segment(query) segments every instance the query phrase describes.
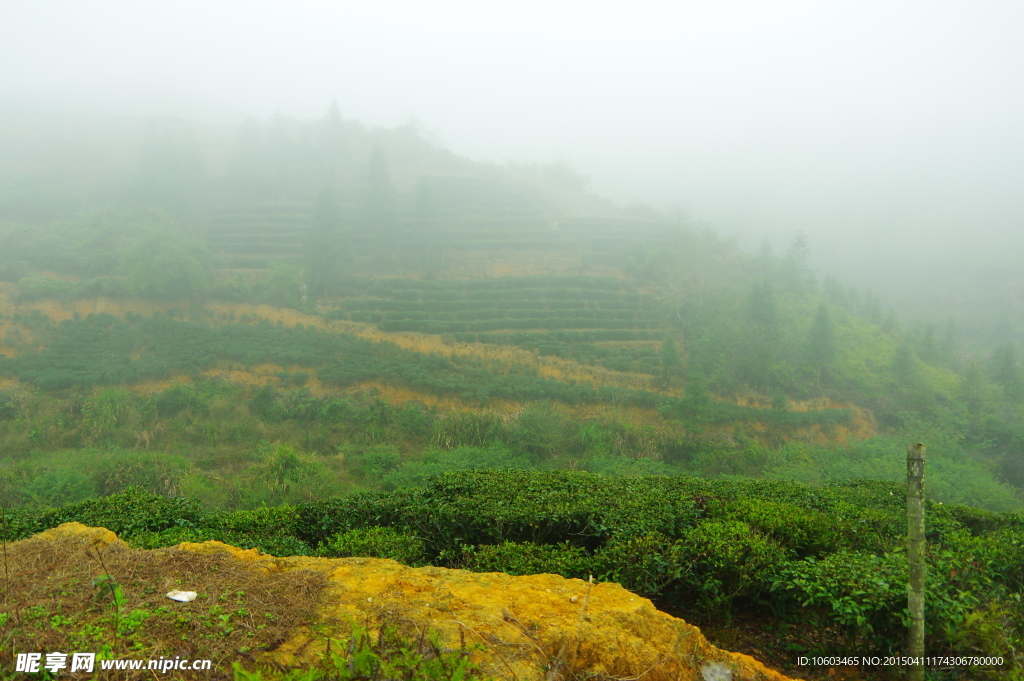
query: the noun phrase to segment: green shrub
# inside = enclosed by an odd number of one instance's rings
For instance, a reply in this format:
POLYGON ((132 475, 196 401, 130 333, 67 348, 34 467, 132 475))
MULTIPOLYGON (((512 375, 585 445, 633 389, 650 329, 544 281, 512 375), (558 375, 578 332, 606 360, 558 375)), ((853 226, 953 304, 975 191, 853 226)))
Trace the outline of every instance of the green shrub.
POLYGON ((612 479, 577 471, 478 470, 449 472, 432 479, 422 488, 397 490, 390 494, 360 492, 341 499, 328 499, 299 505, 299 536, 309 543, 319 543, 338 531, 367 524, 410 527, 426 542, 431 552, 460 549, 462 545, 499 544, 507 541, 555 544, 566 541, 593 549, 611 536, 626 537, 660 531, 672 537, 695 522, 701 512, 695 499, 681 488, 690 484, 701 486, 706 483, 654 477, 612 479))
POLYGON ((982 667, 969 669, 970 678, 998 680, 1020 681, 1024 676, 1024 602, 1017 593, 1015 596, 1004 600, 991 600, 967 615, 955 638, 953 649, 959 651, 969 651, 980 656, 1003 656, 1006 660, 1003 668, 982 667))
POLYGON ((156 532, 147 532, 136 534, 127 539, 134 548, 150 549, 171 547, 184 542, 199 543, 212 540, 221 542, 243 549, 257 549, 264 553, 280 557, 313 555, 314 553, 308 545, 291 535, 265 533, 250 534, 215 528, 194 528, 178 527, 156 532))
POLYGON ((688 555, 683 542, 677 539, 672 539, 659 532, 653 532, 611 542, 596 553, 593 560, 594 569, 600 580, 617 582, 627 589, 648 597, 655 597, 664 593, 666 589, 685 575, 689 571, 688 555))
POLYGON ((27 538, 47 528, 44 524, 42 517, 50 511, 49 509, 29 507, 9 508, 4 505, 0 510, 0 516, 2 520, 0 524, 0 540, 9 541, 15 541, 27 538))
POLYGON ((689 568, 683 582, 687 592, 706 608, 710 614, 730 619, 732 603, 739 598, 752 597, 764 591, 772 582, 778 567, 786 562, 786 553, 782 546, 741 521, 723 520, 708 520, 697 525, 686 532, 682 540, 686 550, 685 558, 689 568))
POLYGON ((204 517, 195 501, 181 498, 168 498, 146 492, 137 488, 130 488, 121 493, 38 512, 32 533, 72 521, 91 526, 104 527, 123 537, 128 537, 145 532, 157 532, 174 527, 198 527, 202 524, 204 517))
POLYGON ((176 385, 158 394, 154 399, 154 405, 160 417, 173 417, 186 410, 192 411, 197 414, 206 415, 209 411, 209 404, 193 385, 176 385))
POLYGON ((362 476, 374 479, 379 479, 388 474, 399 469, 402 465, 401 455, 396 449, 389 447, 371 449, 359 457, 356 467, 362 476))
POLYGON ((204 524, 206 527, 226 530, 231 532, 249 535, 294 535, 299 521, 299 516, 294 506, 283 505, 274 507, 262 507, 249 510, 241 510, 223 513, 210 514, 204 524))
POLYGON ((886 649, 897 643, 904 632, 903 612, 907 596, 907 565, 905 553, 892 553, 881 556, 860 552, 840 551, 817 560, 811 557, 804 560, 780 565, 771 588, 778 599, 793 598, 792 608, 805 608, 806 616, 817 617, 821 627, 832 621, 850 632, 854 643, 858 640, 875 645, 874 650, 886 649))
POLYGON ((371 526, 351 529, 337 534, 317 548, 318 555, 329 557, 366 557, 389 558, 410 566, 417 566, 426 564, 424 542, 417 537, 388 527, 371 526))
POLYGON ((96 490, 92 477, 78 469, 62 467, 44 471, 24 481, 17 489, 17 493, 26 503, 45 507, 79 502, 95 496, 96 490))
POLYGON ((836 550, 842 539, 843 527, 836 517, 811 509, 800 508, 792 504, 759 499, 738 499, 727 503, 722 514, 725 519, 742 521, 764 534, 776 540, 783 546, 800 556, 815 555, 836 550))
POLYGON ((65 301, 73 299, 76 295, 78 287, 73 283, 49 278, 43 275, 35 274, 28 277, 21 278, 18 282, 16 298, 20 302, 51 298, 65 301))
POLYGON ((12 392, 4 391, 0 391, 0 421, 2 421, 16 418, 22 410, 24 400, 18 395, 12 392))
POLYGON ((982 590, 993 582, 1003 585, 1012 592, 1024 593, 1024 529, 1003 529, 976 537, 965 532, 946 537, 944 544, 939 551, 933 551, 933 557, 949 562, 964 557, 965 566, 952 566, 948 569, 956 572, 956 578, 963 579, 973 576, 990 580, 984 583, 968 584, 963 588, 973 591, 982 590))
POLYGON ((1024 529, 1024 519, 1018 514, 1004 512, 999 513, 957 504, 929 504, 928 515, 930 520, 942 516, 947 516, 968 530, 975 536, 1007 528, 1013 528, 1024 529))
POLYGON ((550 545, 527 543, 506 542, 495 545, 466 546, 458 553, 446 555, 459 567, 477 572, 501 572, 512 575, 557 574, 565 577, 586 579, 592 570, 590 557, 584 549, 572 545, 567 542, 550 545))

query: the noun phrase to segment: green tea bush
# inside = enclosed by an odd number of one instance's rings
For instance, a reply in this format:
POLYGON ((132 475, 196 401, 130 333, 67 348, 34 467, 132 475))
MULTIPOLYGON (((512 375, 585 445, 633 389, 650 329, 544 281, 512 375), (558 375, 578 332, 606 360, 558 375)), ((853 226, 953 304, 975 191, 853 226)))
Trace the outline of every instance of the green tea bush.
POLYGON ((672 478, 631 478, 611 479, 576 471, 479 470, 450 472, 430 480, 424 488, 398 489, 390 494, 366 492, 299 505, 299 536, 309 543, 318 543, 339 530, 369 524, 410 527, 423 539, 432 555, 470 545, 522 542, 554 544, 566 541, 593 548, 611 536, 624 537, 660 531, 673 536, 696 521, 701 512, 698 502, 673 485, 672 478))
POLYGON ((390 558, 406 565, 416 567, 426 563, 424 542, 416 536, 387 527, 377 526, 371 526, 352 529, 337 533, 317 548, 317 555, 328 557, 365 557, 390 558))
MULTIPOLYGON (((943 551, 937 555, 944 560, 951 560, 953 556, 968 556, 968 567, 949 567, 957 573, 949 578, 971 575, 985 576, 1015 592, 1024 592, 1024 530, 1013 528, 999 530, 980 536, 972 536, 966 531, 946 537, 943 543, 943 551)), ((979 585, 974 584, 970 590, 976 590, 979 585)))
POLYGON ((740 598, 753 598, 764 592, 772 583, 778 567, 786 562, 786 551, 781 545, 753 529, 750 525, 739 521, 727 520, 707 520, 686 531, 682 541, 686 549, 685 559, 689 567, 684 580, 684 589, 711 613, 729 619, 733 602, 740 598))
POLYGON ((43 509, 17 509, 8 511, 11 526, 14 530, 12 538, 22 538, 66 522, 78 522, 91 526, 104 527, 122 536, 127 537, 146 532, 157 532, 174 527, 194 528, 203 524, 204 516, 195 501, 181 498, 168 498, 146 492, 137 488, 131 488, 121 493, 55 508, 43 509))
POLYGON ((1004 529, 1013 529, 1024 530, 1024 514, 1008 512, 994 512, 957 504, 949 504, 933 503, 928 506, 929 519, 933 522, 937 518, 943 518, 947 517, 967 529, 975 536, 1004 529))
POLYGON ((134 548, 150 549, 172 547, 184 542, 197 543, 208 541, 217 541, 243 549, 257 549, 261 552, 280 557, 314 555, 314 551, 306 544, 293 536, 286 534, 272 534, 264 532, 253 534, 208 527, 198 528, 177 527, 157 532, 145 532, 125 537, 134 548))
POLYGON ((784 547, 801 557, 833 551, 841 544, 843 529, 837 522, 835 518, 816 510, 800 508, 791 504, 760 499, 737 499, 728 503, 721 514, 725 519, 745 522, 753 528, 777 541, 784 547))
POLYGON ((890 649, 904 630, 903 609, 906 604, 907 561, 905 553, 899 552, 878 555, 861 552, 839 551, 817 560, 812 557, 799 561, 780 564, 770 589, 780 601, 774 605, 779 610, 793 612, 802 607, 807 616, 817 617, 821 626, 834 622, 850 633, 852 643, 859 640, 873 644, 874 649, 890 649), (788 609, 781 601, 787 598, 792 599, 788 609))
POLYGON ((225 530, 231 532, 248 535, 294 535, 299 521, 299 516, 295 507, 287 505, 272 507, 262 507, 249 510, 241 510, 208 514, 204 522, 205 527, 225 530))
POLYGON ((614 539, 595 553, 592 563, 594 572, 601 581, 614 581, 635 592, 648 597, 657 597, 675 590, 670 588, 689 572, 690 568, 686 546, 682 540, 671 538, 660 532, 651 533, 614 539))
POLYGON ((5 505, 0 508, 0 517, 2 521, 0 525, 0 540, 7 541, 15 541, 27 538, 47 528, 42 518, 50 509, 27 506, 10 508, 5 505))
MULTIPOLYGON (((298 504, 227 513, 201 513, 195 503, 157 496, 139 490, 58 508, 17 508, 7 512, 6 535, 13 540, 69 520, 107 527, 147 548, 214 539, 279 555, 303 554, 315 545, 319 555, 388 556, 410 564, 455 565, 475 570, 500 570, 518 574, 545 572, 615 581, 670 608, 696 608, 708 621, 727 620, 738 606, 788 619, 800 617, 821 628, 838 627, 848 638, 847 644, 868 651, 899 650, 905 630, 905 491, 898 483, 851 481, 815 487, 779 480, 714 480, 682 476, 610 477, 578 471, 494 470, 453 470, 424 480, 410 464, 452 466, 501 461, 511 450, 496 447, 434 450, 426 460, 402 463, 388 474, 395 484, 414 479, 423 486, 361 492, 298 504)), ((960 640, 987 641, 997 614, 1011 612, 1024 586, 1024 532, 1018 515, 931 504, 928 511, 933 533, 928 553, 929 650, 950 650, 960 640)), ((282 485, 302 458, 296 453, 267 446, 262 486, 282 485)), ((588 442, 599 443, 600 431, 589 431, 588 442)))
MULTIPOLYGON (((786 564, 778 571, 771 589, 783 599, 789 597, 820 619, 821 623, 834 622, 848 632, 851 643, 868 643, 878 650, 892 649, 902 642, 907 622, 905 617, 907 558, 902 548, 881 554, 841 550, 816 559, 812 557, 786 564)), ((929 649, 946 649, 955 643, 970 615, 983 601, 985 594, 993 594, 994 577, 1009 588, 1019 589, 1021 584, 1006 580, 999 570, 1019 563, 1023 555, 1019 546, 1008 551, 1000 547, 998 541, 973 542, 965 532, 962 537, 973 546, 936 547, 929 553, 926 595, 928 611, 927 635, 936 644, 929 649)))
POLYGON ((462 548, 461 552, 447 557, 458 567, 477 572, 501 572, 512 575, 557 574, 565 577, 586 579, 593 570, 591 558, 585 550, 566 542, 555 544, 540 544, 506 542, 495 545, 468 546, 462 548))

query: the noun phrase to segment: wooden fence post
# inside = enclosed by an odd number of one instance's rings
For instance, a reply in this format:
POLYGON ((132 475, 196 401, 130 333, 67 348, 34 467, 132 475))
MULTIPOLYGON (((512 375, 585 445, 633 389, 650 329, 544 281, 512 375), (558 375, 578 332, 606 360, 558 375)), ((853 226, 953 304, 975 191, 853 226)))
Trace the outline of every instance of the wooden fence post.
POLYGON ((919 664, 910 665, 908 677, 911 681, 923 681, 925 669, 923 658, 925 654, 924 645, 925 621, 924 617, 926 568, 925 555, 924 482, 925 458, 925 444, 918 442, 908 446, 907 455, 907 508, 908 530, 908 563, 909 569, 908 606, 911 622, 908 632, 907 655, 914 658, 919 658, 919 664))

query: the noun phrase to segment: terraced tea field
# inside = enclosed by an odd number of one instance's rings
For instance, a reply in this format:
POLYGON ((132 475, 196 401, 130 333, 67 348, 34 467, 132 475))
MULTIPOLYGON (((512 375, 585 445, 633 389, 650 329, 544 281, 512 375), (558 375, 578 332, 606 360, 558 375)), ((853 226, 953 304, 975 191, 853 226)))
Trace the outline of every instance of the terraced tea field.
POLYGON ((526 276, 460 280, 413 280, 409 279, 353 280, 346 285, 343 298, 324 315, 330 319, 375 323, 385 332, 414 332, 449 335, 456 342, 513 345, 544 355, 554 355, 625 372, 656 374, 661 369, 657 346, 665 334, 664 309, 656 297, 641 291, 629 281, 607 277, 561 276, 526 276))

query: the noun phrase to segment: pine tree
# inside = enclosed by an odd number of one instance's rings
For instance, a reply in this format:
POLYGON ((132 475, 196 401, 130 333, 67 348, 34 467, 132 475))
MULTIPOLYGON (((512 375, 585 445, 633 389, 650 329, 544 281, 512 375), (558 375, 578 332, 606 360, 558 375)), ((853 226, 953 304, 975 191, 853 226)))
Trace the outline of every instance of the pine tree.
POLYGON ((819 307, 809 333, 807 346, 808 358, 817 371, 817 380, 820 384, 822 371, 835 360, 837 353, 837 344, 834 327, 827 305, 822 303, 819 307))
POLYGON ((809 256, 810 252, 807 235, 801 231, 796 235, 787 252, 787 259, 790 270, 790 285, 796 293, 803 293, 806 289, 814 287, 815 281, 809 267, 809 256))
POLYGON ((366 198, 367 228, 372 239, 377 242, 379 248, 387 244, 392 235, 391 217, 393 196, 390 171, 385 152, 381 143, 377 140, 372 150, 367 169, 368 193, 366 198))

